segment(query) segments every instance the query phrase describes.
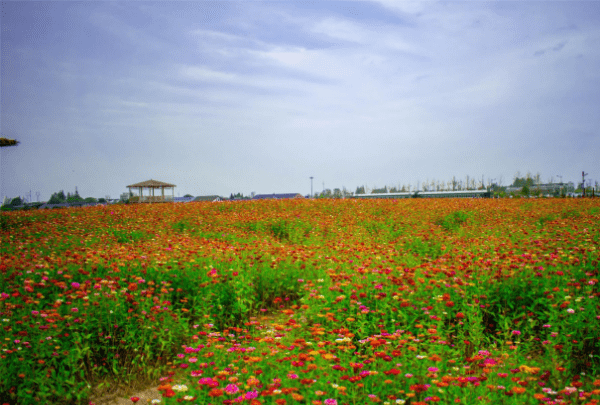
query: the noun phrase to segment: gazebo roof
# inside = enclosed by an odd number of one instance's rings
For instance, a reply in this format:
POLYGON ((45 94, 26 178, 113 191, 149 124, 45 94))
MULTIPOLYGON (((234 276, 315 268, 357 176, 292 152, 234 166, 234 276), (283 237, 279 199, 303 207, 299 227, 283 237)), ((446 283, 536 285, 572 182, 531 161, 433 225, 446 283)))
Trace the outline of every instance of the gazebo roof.
POLYGON ((126 186, 129 187, 140 187, 153 188, 172 187, 176 187, 176 185, 159 181, 151 179, 149 180, 141 182, 126 186))

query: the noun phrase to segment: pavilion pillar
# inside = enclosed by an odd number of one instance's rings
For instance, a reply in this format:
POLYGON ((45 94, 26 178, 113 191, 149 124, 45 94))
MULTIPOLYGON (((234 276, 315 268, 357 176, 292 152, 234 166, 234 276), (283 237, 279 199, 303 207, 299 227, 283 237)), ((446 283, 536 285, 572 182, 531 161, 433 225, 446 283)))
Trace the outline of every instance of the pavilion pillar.
POLYGON ((164 186, 161 186, 162 198, 163 203, 165 201, 164 190, 164 186))

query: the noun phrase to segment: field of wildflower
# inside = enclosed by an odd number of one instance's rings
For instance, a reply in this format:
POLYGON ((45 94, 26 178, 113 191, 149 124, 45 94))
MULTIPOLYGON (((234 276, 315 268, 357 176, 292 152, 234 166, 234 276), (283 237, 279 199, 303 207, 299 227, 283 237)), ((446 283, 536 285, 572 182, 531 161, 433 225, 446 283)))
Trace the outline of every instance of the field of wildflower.
POLYGON ((452 403, 475 404, 591 404, 600 402, 600 291, 598 287, 600 246, 600 199, 440 200, 412 199, 408 200, 305 200, 105 206, 74 209, 1 213, 0 222, 0 404, 88 404, 137 381, 160 381, 161 396, 150 402, 164 404, 413 404, 452 403))

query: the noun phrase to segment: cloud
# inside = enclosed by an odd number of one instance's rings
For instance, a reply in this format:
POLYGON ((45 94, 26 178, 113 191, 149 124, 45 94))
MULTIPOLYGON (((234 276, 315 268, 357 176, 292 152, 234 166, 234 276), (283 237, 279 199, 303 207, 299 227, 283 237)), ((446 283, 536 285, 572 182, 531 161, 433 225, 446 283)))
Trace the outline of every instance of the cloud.
MULTIPOLYGON (((97 183, 97 196, 121 192, 121 185, 149 176, 174 182, 194 195, 202 188, 207 193, 302 191, 310 175, 332 187, 405 182, 482 173, 510 178, 515 170, 566 173, 553 164, 564 156, 578 156, 582 165, 593 162, 594 132, 600 125, 596 112, 600 106, 596 90, 600 77, 600 36, 593 4, 494 2, 382 2, 323 2, 319 4, 234 2, 222 3, 92 3, 77 3, 82 24, 66 27, 56 41, 41 46, 29 37, 3 48, 2 96, 3 129, 24 135, 18 159, 3 152, 3 192, 14 194, 20 185, 9 174, 27 170, 29 183, 37 181, 51 193, 70 184, 97 183), (47 175, 42 168, 59 155, 67 170, 61 178, 60 165, 50 166, 59 174, 47 175)), ((19 32, 18 21, 8 22, 14 34, 19 32)))

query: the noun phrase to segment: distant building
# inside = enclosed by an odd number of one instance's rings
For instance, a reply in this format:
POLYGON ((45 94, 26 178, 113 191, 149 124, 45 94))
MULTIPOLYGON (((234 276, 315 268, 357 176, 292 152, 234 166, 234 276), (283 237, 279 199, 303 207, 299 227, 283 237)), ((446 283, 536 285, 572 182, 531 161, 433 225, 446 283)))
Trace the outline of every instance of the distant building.
POLYGON ((485 190, 462 190, 458 191, 426 191, 404 192, 369 194, 356 194, 352 196, 352 198, 365 199, 390 199, 413 198, 476 198, 489 197, 489 191, 485 190))
POLYGON ((301 194, 297 193, 290 193, 278 194, 272 193, 274 194, 258 194, 253 197, 254 200, 267 199, 287 199, 304 198, 301 194))
POLYGON ((194 197, 173 197, 172 201, 175 202, 190 202, 194 200, 194 197))
POLYGON ((209 195, 207 196, 199 196, 194 198, 193 201, 196 202, 219 202, 224 200, 219 196, 217 195, 209 195))
POLYGON ((44 203, 38 208, 41 209, 45 209, 62 208, 66 208, 70 207, 70 204, 68 203, 64 203, 52 204, 44 203))
MULTIPOLYGON (((553 183, 539 184, 533 185, 529 187, 529 192, 534 193, 538 191, 545 195, 550 195, 558 193, 563 194, 572 193, 575 189, 574 183, 570 182, 568 183, 553 183)), ((522 187, 510 186, 506 188, 506 193, 519 193, 522 191, 522 187)))

